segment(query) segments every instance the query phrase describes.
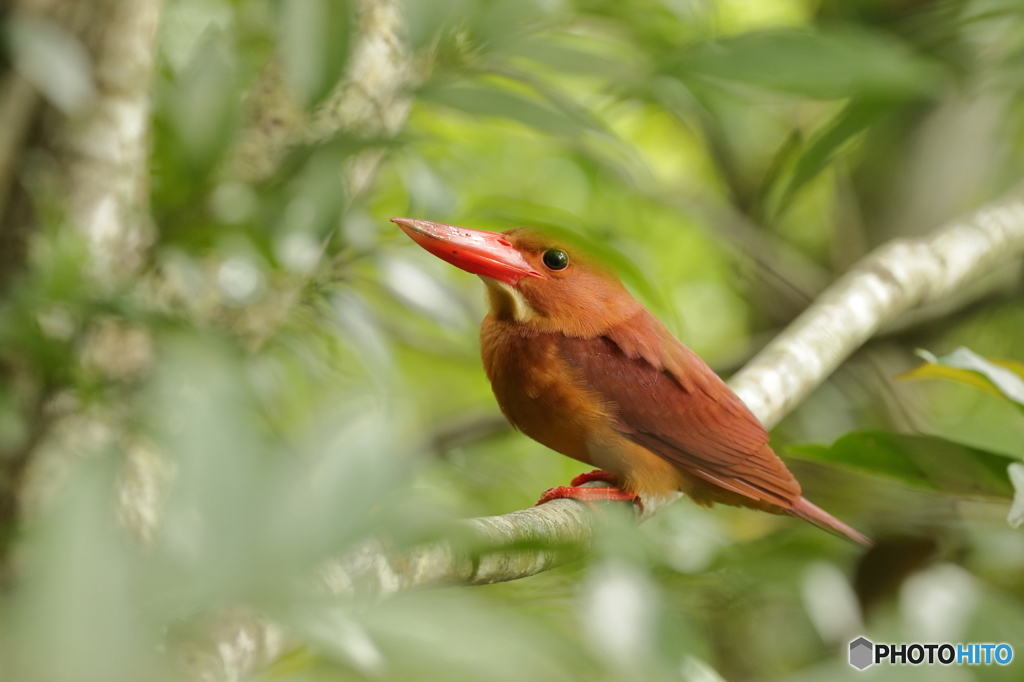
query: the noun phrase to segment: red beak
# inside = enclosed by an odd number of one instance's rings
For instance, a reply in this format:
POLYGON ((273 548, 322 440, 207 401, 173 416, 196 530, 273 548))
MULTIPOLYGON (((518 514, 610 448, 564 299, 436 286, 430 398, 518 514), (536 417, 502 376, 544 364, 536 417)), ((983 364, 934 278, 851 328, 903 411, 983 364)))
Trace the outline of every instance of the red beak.
POLYGON ((432 254, 470 273, 492 278, 514 286, 525 276, 547 279, 544 275, 534 269, 521 254, 502 234, 407 218, 391 218, 392 222, 396 223, 417 243, 432 254))

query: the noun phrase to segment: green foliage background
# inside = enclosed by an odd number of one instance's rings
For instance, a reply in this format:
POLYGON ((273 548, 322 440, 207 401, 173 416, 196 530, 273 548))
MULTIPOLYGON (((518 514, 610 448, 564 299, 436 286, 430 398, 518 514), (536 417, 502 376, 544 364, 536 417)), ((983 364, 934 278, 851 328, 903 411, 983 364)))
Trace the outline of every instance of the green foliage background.
MULTIPOLYGON (((844 659, 848 639, 863 633, 876 641, 1006 641, 1024 657, 1024 536, 1005 522, 1012 490, 1004 467, 1024 456, 1024 417, 1014 403, 959 382, 893 379, 916 365, 915 346, 944 354, 963 344, 984 355, 1024 361, 1024 315, 1018 278, 963 311, 872 341, 772 433, 779 452, 794 443, 790 463, 810 499, 883 542, 871 556, 800 521, 733 509, 703 510, 681 500, 638 529, 616 519, 588 559, 517 583, 404 595, 381 604, 352 604, 309 592, 307 581, 323 560, 374 534, 414 543, 443 535, 447 519, 512 512, 584 469, 506 427, 480 368, 476 332, 485 307, 478 281, 419 250, 387 218, 406 215, 496 231, 523 224, 567 227, 609 247, 628 286, 686 343, 725 375, 735 370, 858 257, 889 238, 920 234, 1004 192, 1024 176, 1024 8, 1011 0, 408 0, 408 40, 426 74, 406 126, 395 141, 345 136, 293 149, 272 178, 253 185, 227 179, 224 158, 244 118, 243 96, 275 50, 308 108, 324 100, 349 59, 352 8, 332 0, 166 0, 155 96, 151 202, 158 237, 142 274, 112 291, 89 277, 84 251, 44 187, 32 186, 39 222, 26 267, 11 275, 0 300, 0 457, 32 449, 23 522, 7 543, 14 577, 0 599, 0 678, 7 680, 157 680, 184 675, 172 652, 200 635, 208 614, 247 604, 288 627, 291 650, 258 680, 797 680, 857 678, 844 659), (155 457, 171 484, 149 489, 162 523, 125 519, 117 485, 155 457), (385 149, 385 161, 365 196, 344 197, 340 168, 367 147, 385 149), (151 529, 140 542, 124 528, 151 529)), ((1010 667, 878 670, 875 679, 1011 680, 1022 677, 1016 660, 1010 667)))

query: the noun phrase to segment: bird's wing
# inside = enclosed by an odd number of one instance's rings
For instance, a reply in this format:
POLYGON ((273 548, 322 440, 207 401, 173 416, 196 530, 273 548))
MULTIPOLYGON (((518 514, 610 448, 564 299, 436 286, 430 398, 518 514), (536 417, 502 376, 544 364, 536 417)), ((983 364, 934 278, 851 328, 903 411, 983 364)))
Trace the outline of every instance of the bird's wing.
POLYGON ((788 508, 800 497, 800 485, 767 444, 768 434, 744 404, 700 358, 672 336, 647 310, 602 335, 592 338, 563 337, 560 344, 563 357, 615 411, 617 430, 693 475, 748 498, 788 508))

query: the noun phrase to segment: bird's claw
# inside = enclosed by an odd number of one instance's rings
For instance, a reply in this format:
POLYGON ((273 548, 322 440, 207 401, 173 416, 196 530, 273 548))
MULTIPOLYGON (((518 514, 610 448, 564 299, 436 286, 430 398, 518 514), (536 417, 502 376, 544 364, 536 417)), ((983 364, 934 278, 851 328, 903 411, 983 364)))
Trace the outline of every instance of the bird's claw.
MULTIPOLYGON (((635 506, 638 514, 643 515, 643 505, 639 496, 631 494, 614 487, 580 487, 575 485, 578 478, 573 480, 573 486, 559 486, 546 490, 534 506, 540 505, 556 499, 575 499, 586 503, 593 508, 598 509, 594 503, 598 501, 631 501, 635 506)), ((606 480, 604 479, 589 479, 593 480, 606 480)))
POLYGON ((618 475, 608 471, 599 469, 577 475, 570 483, 570 487, 579 487, 589 482, 598 481, 609 483, 613 487, 618 488, 619 484, 619 479, 618 475))

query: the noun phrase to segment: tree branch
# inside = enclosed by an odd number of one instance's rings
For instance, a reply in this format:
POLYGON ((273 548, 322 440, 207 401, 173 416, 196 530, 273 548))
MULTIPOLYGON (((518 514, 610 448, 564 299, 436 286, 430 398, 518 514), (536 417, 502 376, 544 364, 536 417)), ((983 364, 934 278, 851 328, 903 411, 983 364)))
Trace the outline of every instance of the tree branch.
POLYGON ((321 577, 331 593, 337 596, 373 600, 411 589, 460 585, 478 585, 515 580, 549 570, 579 556, 581 550, 588 545, 595 531, 594 516, 585 505, 574 500, 558 499, 540 506, 499 516, 483 517, 459 521, 457 530, 464 532, 463 542, 447 541, 400 551, 391 550, 378 540, 369 540, 323 567, 321 577))
MULTIPOLYGON (((60 40, 69 63, 80 66, 78 94, 69 99, 73 80, 47 83, 46 70, 28 68, 10 75, 1 94, 0 113, 14 117, 1 120, 0 127, 11 126, 0 135, 0 194, 10 187, 10 178, 31 163, 15 158, 26 144, 26 133, 36 122, 33 115, 42 109, 42 124, 32 141, 57 161, 45 164, 38 174, 45 177, 46 192, 57 202, 69 227, 83 234, 90 250, 90 272, 97 282, 111 284, 124 282, 142 264, 152 231, 148 210, 150 87, 153 73, 156 31, 163 0, 23 0, 15 5, 14 20, 25 26, 43 26, 60 40), (54 106, 44 109, 37 104, 43 96, 54 106)), ((45 407, 54 389, 51 385, 30 399, 33 429, 32 437, 11 452, 0 452, 0 535, 8 536, 18 521, 23 491, 37 448, 55 419, 45 407)), ((2 227, 25 232, 14 237, 0 234, 0 247, 27 241, 27 232, 37 227, 29 209, 14 223, 8 222, 2 227)), ((23 209, 31 202, 25 189, 16 195, 23 209)), ((4 553, 6 542, 0 540, 0 572, 6 568, 4 553)), ((0 254, 0 264, 12 266, 12 255, 0 254)), ((150 337, 140 332, 132 337, 147 343, 150 337)), ((16 49, 13 60, 16 70, 22 67, 16 49)), ((125 346, 120 344, 118 362, 124 359, 125 346)))
POLYGON ((91 251, 93 272, 100 282, 121 282, 140 268, 154 233, 148 211, 150 89, 154 67, 156 34, 163 0, 93 0, 75 8, 83 17, 80 39, 92 57, 96 94, 94 102, 82 115, 67 119, 58 129, 54 145, 60 157, 67 204, 67 217, 86 237, 91 251))
POLYGON ((732 378, 730 385, 767 428, 774 426, 830 375, 846 358, 885 325, 912 310, 950 297, 981 276, 1024 253, 1024 200, 1018 190, 1003 198, 922 238, 894 240, 876 249, 830 287, 782 333, 732 378))
MULTIPOLYGON (((279 59, 274 57, 264 68, 248 95, 248 120, 229 155, 228 174, 245 182, 259 182, 271 176, 290 147, 297 144, 322 142, 344 131, 369 137, 389 137, 398 133, 406 121, 412 102, 409 91, 418 79, 413 59, 401 39, 405 26, 397 0, 359 0, 357 7, 357 41, 351 54, 346 74, 325 102, 309 115, 302 108, 295 93, 288 84, 279 59)), ((352 157, 344 169, 345 187, 349 201, 368 189, 383 155, 381 150, 369 149, 352 157)))

